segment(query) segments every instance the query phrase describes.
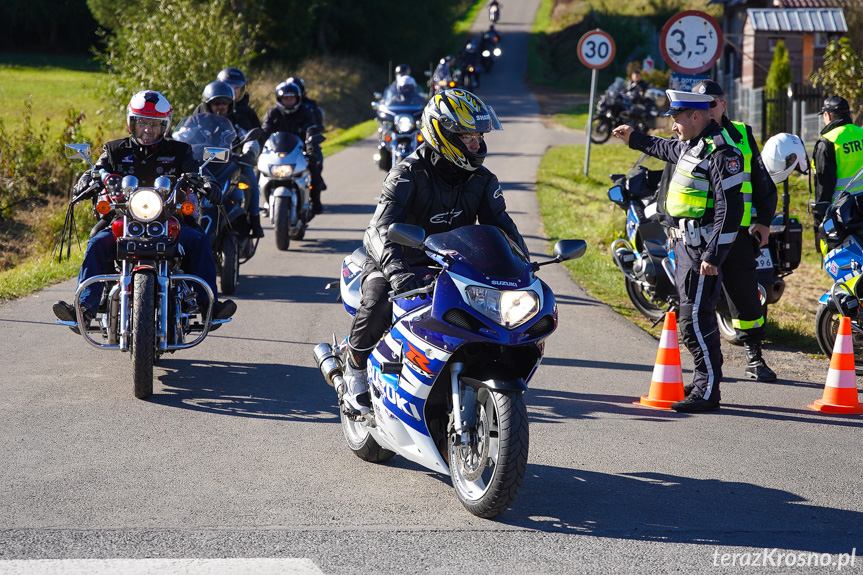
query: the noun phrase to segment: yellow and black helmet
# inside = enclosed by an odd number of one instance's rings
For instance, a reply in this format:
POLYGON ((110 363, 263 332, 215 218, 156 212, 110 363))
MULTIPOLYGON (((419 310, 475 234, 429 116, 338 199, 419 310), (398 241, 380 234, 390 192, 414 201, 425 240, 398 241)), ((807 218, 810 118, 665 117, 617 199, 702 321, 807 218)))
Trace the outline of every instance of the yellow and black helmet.
POLYGON ((422 133, 425 140, 433 149, 458 167, 472 172, 482 165, 487 153, 487 144, 483 140, 477 153, 470 152, 460 138, 459 134, 474 133, 484 134, 493 130, 502 130, 500 122, 493 109, 472 93, 462 89, 448 89, 434 96, 425 107, 422 118, 422 133))

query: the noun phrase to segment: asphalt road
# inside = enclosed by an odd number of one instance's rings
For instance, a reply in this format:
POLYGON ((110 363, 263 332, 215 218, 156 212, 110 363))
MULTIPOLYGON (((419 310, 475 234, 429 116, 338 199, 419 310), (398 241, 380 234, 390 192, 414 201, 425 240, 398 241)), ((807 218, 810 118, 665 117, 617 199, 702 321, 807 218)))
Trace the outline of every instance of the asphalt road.
MULTIPOLYGON (((658 342, 580 290, 560 265, 543 268, 541 275, 557 293, 561 326, 548 342, 546 358, 527 394, 532 435, 528 474, 514 507, 493 521, 474 518, 459 505, 448 479, 397 457, 380 466, 359 460, 344 445, 333 393, 318 373, 310 352, 315 344, 346 334, 350 318, 323 285, 337 277, 342 257, 360 243, 385 175, 372 164, 375 141, 369 139, 325 160, 327 212, 313 221, 305 239, 278 253, 270 230, 255 258, 242 267, 236 318, 194 349, 159 360, 155 393, 148 402, 133 399, 127 356, 94 349, 53 321, 51 302, 72 295, 72 280, 0 307, 0 573, 108 573, 201 572, 406 573, 635 573, 816 571, 814 565, 863 547, 863 480, 860 473, 861 416, 827 416, 805 406, 821 396, 828 363, 799 354, 773 352, 768 356, 782 379, 773 385, 743 381, 741 350, 728 348, 721 412, 688 416, 632 405, 648 390, 658 342)), ((548 254, 534 192, 535 171, 546 148, 557 143, 583 143, 583 137, 543 128, 536 100, 524 85, 526 43, 538 0, 506 3, 500 28, 505 55, 477 93, 501 115, 505 130, 489 136, 489 167, 500 177, 510 209, 537 260, 548 254)), ((861 570, 863 559, 856 558, 843 572, 861 570)), ((685 378, 692 362, 684 350, 685 378)))

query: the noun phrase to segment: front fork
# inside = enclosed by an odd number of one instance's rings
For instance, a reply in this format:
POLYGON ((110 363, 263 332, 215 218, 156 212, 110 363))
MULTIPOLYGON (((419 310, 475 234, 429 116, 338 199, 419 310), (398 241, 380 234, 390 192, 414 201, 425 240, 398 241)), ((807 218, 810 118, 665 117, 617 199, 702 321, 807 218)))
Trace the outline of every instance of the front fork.
POLYGON ((457 444, 462 445, 470 444, 470 430, 475 427, 477 418, 476 407, 477 394, 475 389, 459 381, 459 377, 464 369, 464 364, 460 362, 453 362, 450 369, 453 424, 453 430, 457 444))

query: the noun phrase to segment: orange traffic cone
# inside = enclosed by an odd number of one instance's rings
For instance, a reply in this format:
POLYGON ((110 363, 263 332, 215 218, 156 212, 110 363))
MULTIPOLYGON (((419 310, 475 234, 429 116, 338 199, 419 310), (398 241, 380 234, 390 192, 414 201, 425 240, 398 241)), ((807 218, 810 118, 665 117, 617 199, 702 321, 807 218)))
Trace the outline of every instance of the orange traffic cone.
POLYGON ((674 312, 666 312, 650 388, 648 395, 641 397, 640 401, 635 403, 661 409, 670 409, 670 405, 684 398, 683 378, 677 331, 676 316, 674 312))
POLYGON ((842 414, 858 414, 863 413, 863 405, 859 404, 858 399, 856 375, 850 317, 842 317, 840 323, 835 342, 825 386, 822 398, 809 405, 811 409, 827 413, 842 414))

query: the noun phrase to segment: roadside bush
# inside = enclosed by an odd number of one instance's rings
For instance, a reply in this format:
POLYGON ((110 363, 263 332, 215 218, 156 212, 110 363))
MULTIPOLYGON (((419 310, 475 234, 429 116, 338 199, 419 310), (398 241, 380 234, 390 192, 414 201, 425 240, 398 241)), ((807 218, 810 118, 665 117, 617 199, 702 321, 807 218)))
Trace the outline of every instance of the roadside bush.
POLYGON ((106 49, 97 55, 110 75, 108 99, 123 107, 134 93, 147 89, 157 90, 167 97, 178 116, 187 114, 198 104, 204 87, 215 79, 221 69, 232 65, 246 70, 254 54, 248 47, 254 44, 255 31, 247 29, 243 18, 230 12, 225 0, 203 3, 192 0, 147 0, 138 4, 122 4, 123 16, 118 27, 106 39, 106 49))

